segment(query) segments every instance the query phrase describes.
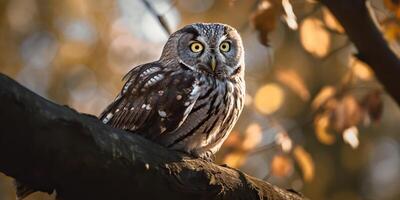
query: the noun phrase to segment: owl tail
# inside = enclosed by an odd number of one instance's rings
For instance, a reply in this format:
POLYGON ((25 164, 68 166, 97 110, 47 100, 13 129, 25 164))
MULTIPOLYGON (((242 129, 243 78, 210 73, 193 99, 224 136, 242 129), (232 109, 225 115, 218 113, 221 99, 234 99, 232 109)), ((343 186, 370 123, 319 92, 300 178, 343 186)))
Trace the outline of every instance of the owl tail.
POLYGON ((36 190, 31 188, 31 187, 16 180, 15 180, 16 194, 17 198, 15 199, 20 200, 22 200, 31 194, 35 192, 36 192, 36 190))

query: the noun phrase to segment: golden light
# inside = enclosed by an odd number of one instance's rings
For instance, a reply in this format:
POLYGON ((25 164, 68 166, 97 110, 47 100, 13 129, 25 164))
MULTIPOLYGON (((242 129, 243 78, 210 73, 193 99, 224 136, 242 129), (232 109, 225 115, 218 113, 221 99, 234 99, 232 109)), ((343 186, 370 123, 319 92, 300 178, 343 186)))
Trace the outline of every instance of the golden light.
POLYGON ((245 159, 243 154, 239 152, 234 152, 225 156, 224 160, 223 162, 229 166, 232 167, 236 168, 241 166, 243 164, 244 160, 245 159))
POLYGON ((294 156, 303 174, 303 179, 307 182, 311 182, 309 181, 313 180, 314 174, 314 163, 311 156, 304 148, 300 146, 296 146, 294 150, 294 156))
POLYGON ((284 99, 284 93, 281 87, 277 84, 273 83, 269 83, 260 88, 257 92, 255 96, 254 101, 255 106, 261 113, 266 114, 270 114, 276 111, 282 106, 284 99))
POLYGON ((281 147, 282 151, 287 153, 288 152, 292 149, 292 141, 290 137, 289 137, 287 133, 281 132, 275 136, 275 140, 276 144, 277 144, 281 147))
POLYGON ((314 18, 306 18, 302 23, 300 27, 300 37, 301 43, 306 51, 307 51, 317 57, 321 57, 325 56, 328 52, 330 45, 331 42, 329 33, 325 30, 324 26, 321 20, 314 18))
POLYGON ((323 8, 323 19, 327 27, 340 33, 344 33, 344 29, 341 25, 337 20, 327 8, 323 8))
POLYGON ((352 127, 346 129, 343 133, 343 140, 347 143, 354 149, 355 149, 359 146, 358 131, 357 127, 356 126, 352 126, 352 127))
POLYGON ((314 123, 315 133, 318 140, 319 141, 324 144, 329 145, 333 144, 336 140, 336 137, 328 132, 329 124, 330 123, 329 116, 328 114, 323 114, 321 115, 316 117, 314 123))
POLYGON ((349 67, 350 65, 351 69, 356 76, 362 80, 370 80, 373 78, 374 74, 374 72, 364 63, 353 57, 350 60, 349 67))
POLYGON ((327 102, 328 99, 332 97, 336 94, 336 88, 332 86, 327 86, 323 87, 314 99, 312 103, 312 107, 315 111, 317 109, 322 105, 327 102))
POLYGON ((275 155, 272 160, 271 165, 271 172, 274 176, 281 177, 286 177, 290 175, 293 171, 293 165, 292 161, 288 156, 282 155, 275 155))
POLYGON ((261 142, 262 138, 262 129, 260 125, 256 123, 251 123, 247 128, 245 132, 246 134, 245 138, 242 144, 242 148, 245 150, 250 150, 252 149, 261 142))
POLYGON ((251 105, 253 101, 253 97, 247 93, 246 92, 245 100, 244 104, 246 105, 244 106, 250 106, 251 105))
POLYGON ((291 69, 281 69, 276 72, 276 77, 279 81, 287 86, 303 100, 305 101, 309 100, 310 96, 310 94, 303 80, 295 70, 291 69))

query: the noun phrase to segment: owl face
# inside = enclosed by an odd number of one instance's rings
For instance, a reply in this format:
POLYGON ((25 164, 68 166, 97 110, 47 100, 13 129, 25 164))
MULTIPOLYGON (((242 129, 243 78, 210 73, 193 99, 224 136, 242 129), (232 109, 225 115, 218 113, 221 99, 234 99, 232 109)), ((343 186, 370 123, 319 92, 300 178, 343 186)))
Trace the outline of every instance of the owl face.
MULTIPOLYGON (((171 52, 165 52, 165 48, 175 48, 176 46, 177 51, 174 59, 177 59, 181 66, 202 73, 220 78, 228 78, 242 73, 244 66, 244 56, 243 48, 240 36, 235 29, 227 25, 215 23, 199 23, 186 26, 180 30, 172 34, 164 49, 163 55, 168 57, 168 55, 164 55, 164 53, 171 54, 171 52)), ((171 55, 169 55, 172 60, 171 55)))

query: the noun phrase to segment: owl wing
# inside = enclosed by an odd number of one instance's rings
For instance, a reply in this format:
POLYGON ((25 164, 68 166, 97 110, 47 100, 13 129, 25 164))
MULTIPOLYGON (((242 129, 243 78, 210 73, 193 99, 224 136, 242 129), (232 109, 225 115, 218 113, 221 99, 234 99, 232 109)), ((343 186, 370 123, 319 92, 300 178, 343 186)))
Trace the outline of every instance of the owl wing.
POLYGON ((165 134, 173 131, 180 127, 185 120, 192 109, 199 95, 199 89, 198 82, 192 74, 184 70, 172 70, 155 63, 150 63, 135 68, 128 73, 125 77, 126 82, 121 92, 113 103, 107 107, 100 117, 103 122, 117 128, 128 130, 142 134, 149 138, 155 138, 161 134, 165 134))

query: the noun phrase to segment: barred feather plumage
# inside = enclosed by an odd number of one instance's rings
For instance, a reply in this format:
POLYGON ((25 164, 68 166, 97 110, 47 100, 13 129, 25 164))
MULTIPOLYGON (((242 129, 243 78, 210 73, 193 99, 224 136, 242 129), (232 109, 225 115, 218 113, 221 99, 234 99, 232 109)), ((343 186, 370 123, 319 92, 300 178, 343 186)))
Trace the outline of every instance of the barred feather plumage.
POLYGON ((131 70, 125 77, 126 83, 114 102, 107 107, 100 117, 103 122, 112 126, 137 133, 169 148, 187 152, 197 157, 207 157, 217 152, 237 121, 244 104, 245 86, 243 78, 244 71, 243 49, 239 35, 233 28, 222 24, 194 24, 185 27, 172 35, 165 46, 160 60, 139 66, 131 70), (203 41, 203 52, 198 54, 188 51, 188 47, 192 41, 203 41), (216 48, 223 42, 228 39, 232 46, 231 52, 216 52, 216 48), (214 59, 215 66, 210 66, 210 59, 214 59))

